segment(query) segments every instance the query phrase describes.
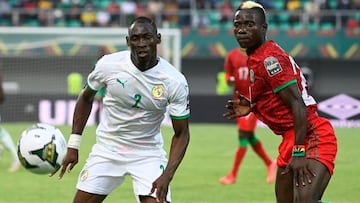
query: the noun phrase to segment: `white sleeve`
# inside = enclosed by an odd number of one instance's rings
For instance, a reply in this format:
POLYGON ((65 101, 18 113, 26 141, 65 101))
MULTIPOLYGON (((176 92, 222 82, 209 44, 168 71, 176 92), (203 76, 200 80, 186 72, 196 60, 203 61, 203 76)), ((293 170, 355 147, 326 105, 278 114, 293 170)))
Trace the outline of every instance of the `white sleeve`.
POLYGON ((172 119, 181 120, 189 117, 190 116, 189 95, 189 89, 188 85, 186 81, 181 81, 183 82, 178 83, 176 87, 173 90, 170 95, 169 104, 169 112, 170 116, 172 119))
POLYGON ((105 74, 103 70, 101 61, 99 61, 96 65, 94 70, 88 75, 87 80, 87 84, 89 88, 95 91, 97 91, 101 89, 101 88, 105 86, 105 82, 104 84, 105 78, 105 74))

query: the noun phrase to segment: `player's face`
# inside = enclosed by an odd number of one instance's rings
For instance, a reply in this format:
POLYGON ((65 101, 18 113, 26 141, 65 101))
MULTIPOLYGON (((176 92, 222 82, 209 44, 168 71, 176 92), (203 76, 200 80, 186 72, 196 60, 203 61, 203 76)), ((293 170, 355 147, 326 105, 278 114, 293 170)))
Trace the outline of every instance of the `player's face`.
POLYGON ((129 34, 126 38, 127 42, 127 44, 130 48, 132 57, 136 61, 140 63, 153 60, 155 59, 156 61, 157 53, 157 45, 160 41, 160 35, 156 33, 156 32, 152 25, 148 23, 134 23, 129 29, 129 34))
POLYGON ((263 42, 265 37, 264 36, 266 30, 266 26, 265 28, 265 32, 264 32, 264 28, 263 24, 259 23, 261 21, 253 10, 240 10, 235 13, 235 14, 233 22, 233 28, 234 34, 239 44, 242 48, 250 49, 254 49, 261 45, 263 42))

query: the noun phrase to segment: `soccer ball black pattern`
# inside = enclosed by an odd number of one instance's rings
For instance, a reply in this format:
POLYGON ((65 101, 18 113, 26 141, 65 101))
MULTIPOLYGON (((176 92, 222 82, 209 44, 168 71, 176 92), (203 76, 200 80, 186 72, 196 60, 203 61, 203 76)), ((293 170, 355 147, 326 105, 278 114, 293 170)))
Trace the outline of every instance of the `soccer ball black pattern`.
POLYGON ((63 135, 59 129, 51 125, 42 123, 39 123, 24 130, 18 142, 18 156, 20 161, 24 168, 33 173, 40 174, 47 174, 51 172, 60 167, 66 154, 67 149, 67 145, 65 139, 63 135))

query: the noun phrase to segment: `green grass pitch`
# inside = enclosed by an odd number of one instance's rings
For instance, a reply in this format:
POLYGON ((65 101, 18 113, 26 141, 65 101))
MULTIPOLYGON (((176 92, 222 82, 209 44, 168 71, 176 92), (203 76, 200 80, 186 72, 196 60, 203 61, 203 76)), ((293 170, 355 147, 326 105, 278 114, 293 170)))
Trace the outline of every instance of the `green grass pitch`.
MULTIPOLYGON (((265 180, 266 176, 265 166, 250 148, 247 153, 239 172, 237 184, 225 186, 218 183, 218 179, 230 170, 237 142, 236 124, 190 124, 191 138, 187 153, 171 184, 173 203, 215 203, 219 202, 234 203, 242 202, 247 203, 274 203, 274 184, 267 184, 265 180)), ((23 168, 16 172, 12 173, 7 172, 10 162, 10 154, 5 150, 0 161, 0 203, 28 203, 32 202, 41 203, 58 203, 71 202, 75 191, 76 179, 95 140, 95 127, 89 126, 85 130, 80 153, 80 162, 70 174, 65 174, 62 180, 58 180, 57 176, 51 178, 46 175, 38 175, 30 173, 23 168)), ((335 172, 323 199, 335 203, 349 203, 360 202, 360 190, 359 177, 360 161, 358 154, 360 139, 360 128, 336 128, 339 145, 339 150, 336 162, 335 172)), ((127 177, 126 183, 109 195, 105 202, 110 203, 124 203, 135 202, 130 179, 127 177)), ((266 128, 257 128, 257 134, 270 155, 275 158, 280 137, 274 135, 266 128)), ((32 124, 26 123, 2 123, 1 125, 11 133, 16 143, 22 131, 32 124)), ((172 134, 172 129, 163 126, 163 132, 167 151, 172 134)), ((70 132, 70 126, 58 126, 67 139, 70 132)))

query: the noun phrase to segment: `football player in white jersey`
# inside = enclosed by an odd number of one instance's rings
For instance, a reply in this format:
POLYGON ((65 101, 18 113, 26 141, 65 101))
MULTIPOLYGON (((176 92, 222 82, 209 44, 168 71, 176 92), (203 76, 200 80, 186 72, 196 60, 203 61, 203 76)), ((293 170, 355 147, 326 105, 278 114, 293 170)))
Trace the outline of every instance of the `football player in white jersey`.
MULTIPOLYGON (((123 183, 125 176, 131 176, 134 192, 139 203, 171 202, 169 185, 185 154, 189 141, 189 134, 188 119, 190 115, 189 102, 189 90, 186 78, 174 67, 168 62, 157 55, 157 46, 161 41, 161 37, 154 22, 146 17, 137 17, 129 27, 126 42, 131 51, 122 51, 104 56, 98 62, 94 70, 89 74, 86 86, 80 94, 75 109, 72 130, 68 143, 68 151, 58 178, 61 179, 66 171, 70 172, 78 162, 78 152, 83 131, 90 113, 96 91, 106 86, 106 91, 103 100, 103 115, 96 131, 96 142, 79 176, 76 193, 74 199, 74 203, 101 202, 116 188, 123 183), (168 106, 174 132, 168 159, 163 146, 163 139, 159 128, 168 106)), ((49 175, 55 175, 56 171, 49 175)))

